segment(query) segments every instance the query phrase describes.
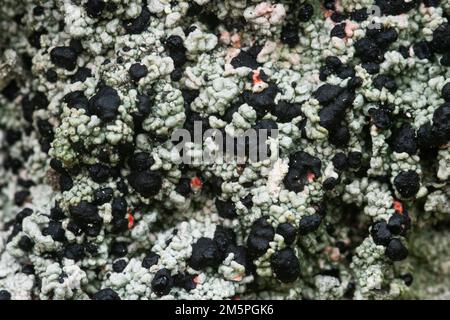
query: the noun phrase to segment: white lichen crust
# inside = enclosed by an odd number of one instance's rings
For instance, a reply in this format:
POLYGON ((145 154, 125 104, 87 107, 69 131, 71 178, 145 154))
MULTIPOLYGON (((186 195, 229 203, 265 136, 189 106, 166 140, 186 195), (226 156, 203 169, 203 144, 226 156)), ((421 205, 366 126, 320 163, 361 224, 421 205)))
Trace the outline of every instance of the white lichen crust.
POLYGON ((0 9, 0 253, 0 299, 379 299, 449 297, 450 215, 450 1, 322 0, 78 0, 3 0, 0 9), (219 152, 218 136, 244 142, 244 156, 205 161, 203 151, 219 152), (254 159, 248 154, 254 146, 245 143, 249 129, 256 129, 256 140, 267 145, 269 153, 254 159), (367 8, 375 4, 381 9, 380 16, 367 16, 367 8), (179 151, 178 138, 188 134, 193 138, 179 151), (202 133, 215 128, 211 137, 197 140, 200 123, 202 133), (277 131, 263 136, 262 130, 277 131), (418 281, 410 286, 416 272, 418 281))

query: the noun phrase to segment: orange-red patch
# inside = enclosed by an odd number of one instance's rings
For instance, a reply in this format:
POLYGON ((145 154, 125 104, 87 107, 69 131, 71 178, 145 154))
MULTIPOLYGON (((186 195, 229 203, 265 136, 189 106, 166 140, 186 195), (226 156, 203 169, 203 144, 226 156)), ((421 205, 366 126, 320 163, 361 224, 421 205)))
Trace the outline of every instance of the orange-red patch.
POLYGON ((190 183, 191 189, 194 189, 192 190, 196 191, 202 187, 202 182, 200 178, 196 176, 192 178, 191 179, 190 183))
POLYGON ((234 276, 233 279, 235 281, 240 282, 242 279, 242 275, 238 274, 234 276))
POLYGON ((396 212, 401 213, 399 214, 403 214, 404 208, 403 210, 403 206, 401 202, 397 200, 394 200, 393 206, 396 212))
POLYGON ((131 212, 131 210, 129 210, 127 218, 128 220, 128 228, 129 230, 133 228, 134 224, 134 218, 131 212))
POLYGON ((329 10, 324 10, 323 8, 323 14, 325 18, 331 17, 333 13, 333 11, 329 10))
POLYGON ((252 79, 253 81, 253 85, 256 85, 262 82, 263 82, 260 78, 260 72, 258 71, 253 71, 252 79))
POLYGON ((307 179, 309 182, 313 182, 315 178, 315 174, 312 172, 308 171, 307 175, 307 179))
POLYGON ((196 275, 193 279, 193 281, 195 284, 199 284, 200 282, 200 278, 198 274, 197 277, 196 275))

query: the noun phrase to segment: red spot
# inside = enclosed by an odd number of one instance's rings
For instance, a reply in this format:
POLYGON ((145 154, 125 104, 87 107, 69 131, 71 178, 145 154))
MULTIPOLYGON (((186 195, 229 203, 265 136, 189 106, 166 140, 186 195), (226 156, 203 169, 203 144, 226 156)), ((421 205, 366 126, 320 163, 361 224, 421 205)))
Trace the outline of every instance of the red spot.
POLYGON ((197 277, 196 275, 193 279, 193 282, 196 284, 200 284, 200 279, 198 274, 197 277))
POLYGON ((231 299, 234 300, 241 300, 240 296, 235 296, 231 299))
POLYGON ((130 211, 129 209, 127 218, 128 220, 128 228, 129 230, 133 228, 134 224, 134 218, 131 212, 131 209, 130 211))
POLYGON ((322 6, 321 5, 321 10, 322 12, 324 17, 327 18, 331 17, 333 13, 333 11, 332 10, 328 10, 326 9, 322 6))
POLYGON ((192 190, 196 191, 202 187, 202 182, 200 178, 196 176, 192 178, 191 179, 190 183, 191 189, 194 189, 192 190))
POLYGON ((307 175, 307 179, 309 182, 313 182, 315 178, 315 174, 313 172, 309 171, 308 171, 307 175))
POLYGON ((238 274, 233 277, 233 281, 235 281, 240 282, 242 279, 242 275, 238 274))
POLYGON ((263 82, 260 78, 260 72, 258 71, 253 71, 252 79, 253 81, 253 85, 256 85, 262 82, 263 82))
POLYGON ((393 206, 396 212, 401 213, 399 214, 403 214, 404 209, 402 203, 400 201, 396 200, 394 200, 393 206))

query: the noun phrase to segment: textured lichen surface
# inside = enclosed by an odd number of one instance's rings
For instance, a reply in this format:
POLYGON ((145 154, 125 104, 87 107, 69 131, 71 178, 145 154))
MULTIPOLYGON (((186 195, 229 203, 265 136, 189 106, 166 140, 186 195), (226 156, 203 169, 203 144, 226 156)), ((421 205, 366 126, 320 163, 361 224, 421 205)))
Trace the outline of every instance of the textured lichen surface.
POLYGON ((304 0, 257 1, 253 0, 1 0, 0 15, 0 299, 450 299, 450 152, 450 1, 446 0, 304 0), (171 136, 182 128, 193 133, 196 122, 238 139, 248 129, 278 129, 278 135, 266 137, 271 156, 258 161, 207 163, 198 158, 201 150, 212 146, 211 140, 190 143, 188 152, 196 161, 182 164, 171 136))

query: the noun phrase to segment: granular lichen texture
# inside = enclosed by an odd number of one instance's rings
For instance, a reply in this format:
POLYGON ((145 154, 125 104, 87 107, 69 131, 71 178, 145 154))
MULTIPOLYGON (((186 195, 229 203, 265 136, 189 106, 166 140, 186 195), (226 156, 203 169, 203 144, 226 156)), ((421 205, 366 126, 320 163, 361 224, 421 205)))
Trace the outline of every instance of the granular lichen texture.
POLYGON ((439 0, 2 0, 0 7, 0 299, 196 299, 450 299, 450 0, 439 0), (250 128, 258 132, 256 139, 269 147, 269 157, 253 159, 232 157, 207 163, 201 150, 219 147, 213 136, 186 143, 181 153, 173 136, 182 132, 196 135, 200 123, 200 137, 209 130, 239 141, 250 128), (181 161, 187 154, 195 161, 181 161), (261 135, 269 129, 278 134, 261 135))

